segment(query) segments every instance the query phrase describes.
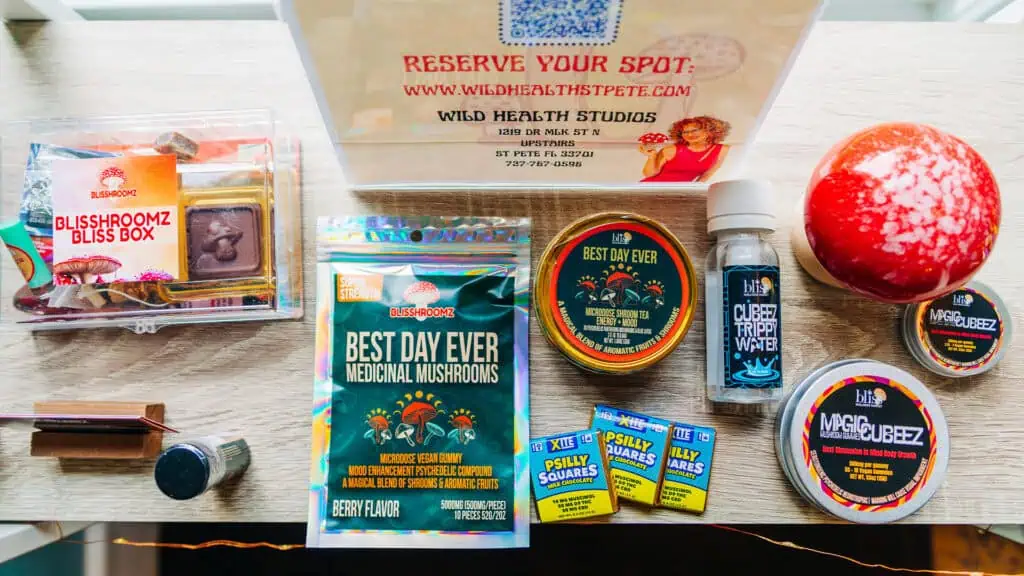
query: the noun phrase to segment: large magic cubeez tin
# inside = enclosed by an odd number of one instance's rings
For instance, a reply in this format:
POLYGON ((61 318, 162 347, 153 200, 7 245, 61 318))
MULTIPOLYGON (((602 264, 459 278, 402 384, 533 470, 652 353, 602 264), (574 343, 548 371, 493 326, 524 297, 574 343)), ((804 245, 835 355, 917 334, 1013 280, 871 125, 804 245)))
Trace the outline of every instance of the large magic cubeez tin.
POLYGON ((780 465, 797 492, 820 509, 845 520, 861 523, 882 523, 896 521, 916 512, 931 498, 944 480, 949 458, 949 434, 945 418, 934 396, 921 382, 908 373, 893 366, 872 360, 856 359, 832 363, 815 371, 795 387, 778 411, 775 443, 780 465))
POLYGON ((644 369, 662 360, 682 341, 692 321, 697 295, 697 283, 691 260, 679 240, 664 226, 646 217, 628 213, 601 213, 578 220, 559 233, 549 244, 541 257, 534 288, 534 301, 539 323, 546 337, 568 359, 584 369, 599 373, 622 374, 644 369))

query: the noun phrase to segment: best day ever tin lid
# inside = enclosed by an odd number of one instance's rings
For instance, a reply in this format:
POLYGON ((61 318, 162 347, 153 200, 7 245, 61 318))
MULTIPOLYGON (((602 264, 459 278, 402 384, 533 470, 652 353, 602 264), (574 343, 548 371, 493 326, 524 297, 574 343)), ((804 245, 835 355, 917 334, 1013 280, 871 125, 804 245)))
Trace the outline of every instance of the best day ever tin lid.
POLYGON ((874 360, 840 365, 819 374, 797 401, 786 441, 794 467, 795 478, 815 504, 839 518, 859 523, 884 523, 899 520, 916 512, 931 498, 944 480, 949 460, 949 435, 946 420, 934 396, 919 380, 901 369, 874 360))
POLYGON ((650 218, 625 212, 604 212, 583 218, 569 225, 549 243, 541 257, 534 286, 534 304, 543 333, 560 352, 577 365, 595 372, 621 374, 646 368, 665 358, 682 341, 693 319, 698 289, 694 268, 685 248, 668 229, 650 218))

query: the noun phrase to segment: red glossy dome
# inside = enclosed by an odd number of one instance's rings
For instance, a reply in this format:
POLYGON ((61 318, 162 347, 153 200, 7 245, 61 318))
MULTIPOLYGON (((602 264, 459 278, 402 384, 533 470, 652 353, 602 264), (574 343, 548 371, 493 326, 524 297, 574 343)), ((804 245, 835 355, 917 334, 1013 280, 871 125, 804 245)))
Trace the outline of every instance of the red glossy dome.
POLYGON ((878 300, 896 303, 916 302, 941 296, 965 284, 987 259, 995 242, 1002 214, 998 187, 990 168, 975 150, 959 139, 927 125, 892 123, 875 126, 854 134, 833 147, 816 168, 809 183, 805 207, 805 231, 815 257, 829 273, 852 290, 878 300))

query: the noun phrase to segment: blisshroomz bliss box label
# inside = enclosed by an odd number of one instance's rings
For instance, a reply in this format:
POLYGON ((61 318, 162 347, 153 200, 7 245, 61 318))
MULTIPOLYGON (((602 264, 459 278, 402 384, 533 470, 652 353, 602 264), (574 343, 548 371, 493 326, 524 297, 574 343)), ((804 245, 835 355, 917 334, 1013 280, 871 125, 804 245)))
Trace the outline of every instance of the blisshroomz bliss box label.
MULTIPOLYGON (((317 374, 329 376, 317 398, 330 396, 327 414, 314 413, 315 440, 326 440, 326 446, 314 448, 314 466, 324 465, 324 470, 314 470, 313 511, 317 516, 316 538, 339 535, 329 546, 429 546, 464 547, 524 545, 515 539, 528 528, 525 445, 518 448, 522 455, 517 462, 517 409, 521 408, 520 370, 525 374, 525 351, 518 336, 526 331, 517 266, 468 264, 453 261, 399 265, 361 262, 326 263, 319 276, 318 355, 323 344, 329 349, 318 359, 317 374), (521 469, 523 486, 517 488, 517 469, 521 469), (524 495, 517 518, 517 495, 524 495), (360 534, 374 537, 357 541, 360 534)), ((482 254, 489 248, 473 246, 482 254)))

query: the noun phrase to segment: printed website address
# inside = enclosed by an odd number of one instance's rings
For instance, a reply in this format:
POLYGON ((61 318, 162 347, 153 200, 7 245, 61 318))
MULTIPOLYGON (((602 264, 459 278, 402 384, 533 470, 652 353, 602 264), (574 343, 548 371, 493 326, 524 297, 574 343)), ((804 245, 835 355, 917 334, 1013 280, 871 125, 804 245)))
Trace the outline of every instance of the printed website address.
POLYGON ((407 84, 402 86, 408 96, 588 96, 639 97, 654 97, 659 98, 668 97, 689 96, 692 88, 688 85, 645 85, 603 84, 407 84))

